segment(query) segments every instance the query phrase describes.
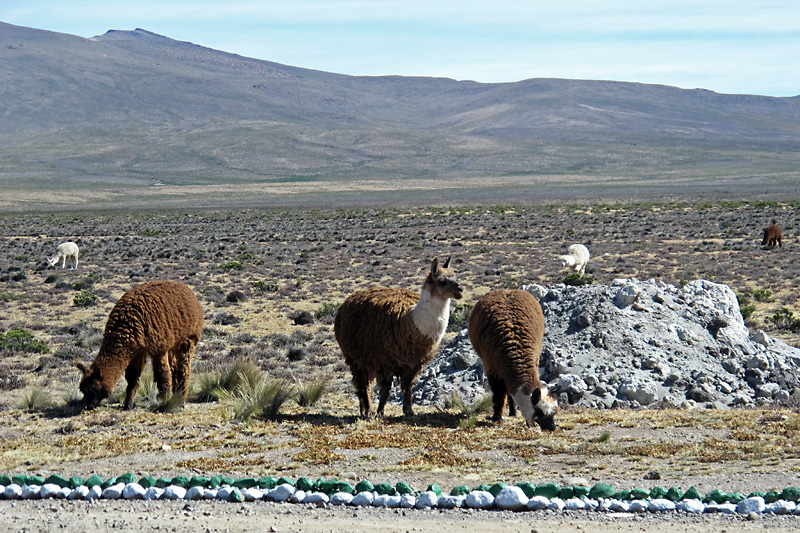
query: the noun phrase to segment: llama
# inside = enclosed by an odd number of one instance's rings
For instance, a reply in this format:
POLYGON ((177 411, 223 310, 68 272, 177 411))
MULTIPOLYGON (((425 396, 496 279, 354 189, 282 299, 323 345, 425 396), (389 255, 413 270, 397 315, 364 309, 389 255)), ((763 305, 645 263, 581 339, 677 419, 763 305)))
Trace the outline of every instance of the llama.
POLYGON ((138 381, 148 358, 152 361, 153 372, 161 400, 180 390, 185 399, 188 391, 191 363, 195 348, 202 335, 203 311, 195 295, 185 283, 170 281, 150 281, 137 286, 125 293, 115 305, 108 318, 98 355, 88 368, 79 362, 77 366, 83 374, 79 387, 84 396, 84 406, 89 409, 97 407, 102 400, 109 397, 120 377, 125 374, 127 385, 124 409, 132 409, 138 386, 138 381))
POLYGON ((411 390, 423 366, 431 361, 448 325, 451 299, 459 300, 462 296, 462 290, 453 271, 449 268, 450 258, 440 267, 435 257, 419 294, 407 289, 376 287, 357 291, 350 295, 337 311, 334 327, 335 336, 352 375, 352 381, 358 397, 361 417, 371 416, 371 395, 372 383, 377 380, 379 391, 378 415, 383 416, 394 376, 399 376, 403 397, 403 412, 405 416, 413 416, 411 390))
POLYGON ((494 411, 492 421, 502 424, 502 414, 507 398, 510 416, 515 416, 518 405, 528 425, 536 422, 542 430, 553 431, 555 427, 554 417, 558 409, 556 397, 539 378, 539 362, 544 331, 544 319, 540 305, 534 296, 524 290, 494 290, 481 297, 474 307, 469 318, 468 333, 471 343, 482 361, 489 385, 492 391, 494 411))
POLYGON ((762 246, 767 246, 774 247, 775 244, 778 244, 782 249, 782 233, 780 227, 777 226, 774 219, 771 224, 764 229, 762 242, 762 246))
POLYGON ((590 258, 590 254, 587 248, 581 244, 573 244, 568 247, 566 255, 559 256, 562 263, 562 265, 572 269, 582 276, 585 274, 585 270, 590 258))
POLYGON ((58 261, 62 260, 62 270, 65 266, 67 258, 74 258, 74 266, 69 269, 76 269, 78 265, 79 249, 76 243, 69 241, 61 244, 57 247, 56 256, 47 259, 49 265, 53 266, 57 265, 58 261))

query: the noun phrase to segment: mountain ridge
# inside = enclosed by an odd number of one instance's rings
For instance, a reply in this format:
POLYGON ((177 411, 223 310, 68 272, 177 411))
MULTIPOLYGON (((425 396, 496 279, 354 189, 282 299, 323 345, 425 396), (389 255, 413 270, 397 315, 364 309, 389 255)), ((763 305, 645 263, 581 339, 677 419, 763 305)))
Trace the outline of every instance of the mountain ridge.
POLYGON ((623 180, 623 195, 664 195, 663 185, 653 190, 646 182, 675 176, 677 196, 684 191, 683 179, 693 184, 686 192, 718 183, 774 181, 771 194, 795 194, 800 157, 800 98, 721 94, 710 91, 631 82, 537 78, 507 83, 488 83, 440 78, 389 76, 360 77, 312 70, 241 56, 162 36, 144 29, 112 30, 90 39, 0 23, 0 119, 0 179, 6 186, 18 177, 65 186, 87 180, 102 188, 126 180, 143 186, 154 181, 176 185, 282 181, 295 179, 337 181, 352 185, 364 180, 392 181, 425 178, 449 186, 460 179, 514 176, 521 187, 530 175, 547 180, 623 180))

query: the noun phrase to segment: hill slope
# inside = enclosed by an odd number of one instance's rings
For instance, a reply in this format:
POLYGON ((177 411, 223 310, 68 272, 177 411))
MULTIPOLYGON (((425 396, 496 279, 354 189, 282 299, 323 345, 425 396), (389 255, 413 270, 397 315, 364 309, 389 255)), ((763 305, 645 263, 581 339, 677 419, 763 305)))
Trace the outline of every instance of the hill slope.
POLYGON ((515 198, 668 196, 695 195, 702 191, 719 196, 796 196, 800 155, 800 99, 718 94, 708 91, 619 82, 534 79, 514 83, 490 84, 434 78, 344 76, 251 59, 160 36, 144 30, 114 31, 89 39, 0 23, 0 179, 6 189, 18 191, 20 202, 60 202, 36 191, 88 189, 86 196, 102 202, 154 187, 174 186, 179 196, 206 193, 203 187, 228 184, 249 198, 270 193, 267 184, 286 184, 279 193, 315 193, 322 189, 354 199, 347 191, 447 189, 441 200, 461 194, 492 200, 493 196, 515 198))

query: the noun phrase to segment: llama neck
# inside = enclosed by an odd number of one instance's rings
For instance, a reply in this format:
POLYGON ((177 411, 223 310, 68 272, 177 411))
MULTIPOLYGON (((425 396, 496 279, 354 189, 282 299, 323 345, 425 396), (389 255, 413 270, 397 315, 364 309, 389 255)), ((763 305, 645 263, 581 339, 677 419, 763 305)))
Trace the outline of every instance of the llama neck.
POLYGON ((423 287, 419 300, 412 311, 413 320, 415 325, 424 336, 431 339, 436 345, 440 342, 444 334, 448 324, 450 312, 450 298, 443 298, 433 295, 427 287, 423 287))

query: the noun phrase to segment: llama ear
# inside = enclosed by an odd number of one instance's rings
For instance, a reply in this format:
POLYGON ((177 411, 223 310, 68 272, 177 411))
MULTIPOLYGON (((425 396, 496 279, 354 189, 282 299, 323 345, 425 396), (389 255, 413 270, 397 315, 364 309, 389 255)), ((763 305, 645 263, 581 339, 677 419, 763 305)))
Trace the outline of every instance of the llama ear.
POLYGON ((443 263, 443 268, 448 268, 451 260, 452 256, 448 256, 448 257, 444 264, 443 263))
POLYGON ((531 395, 531 401, 534 406, 538 405, 541 400, 542 396, 541 397, 542 392, 540 387, 536 387, 531 395))
POLYGON ((430 271, 433 276, 437 276, 438 274, 439 269, 438 264, 438 258, 435 258, 432 260, 431 269, 430 271))

